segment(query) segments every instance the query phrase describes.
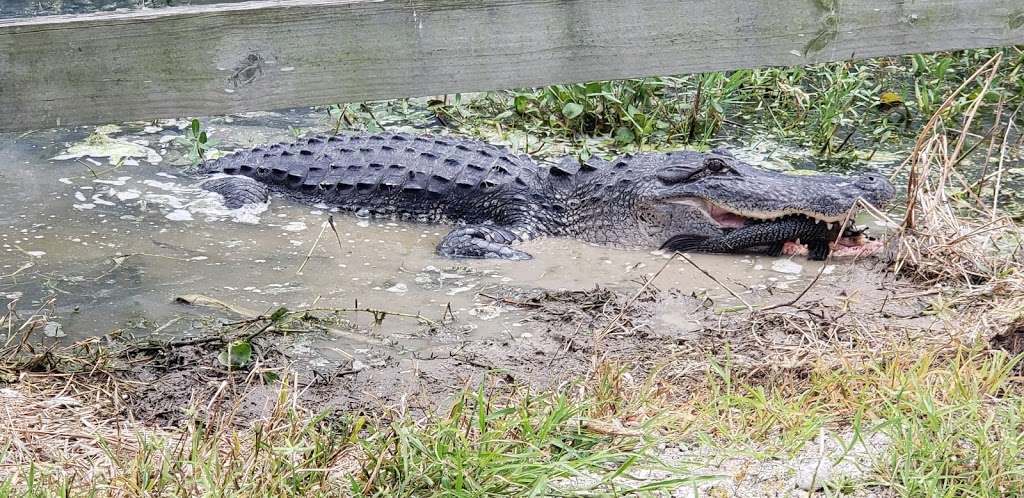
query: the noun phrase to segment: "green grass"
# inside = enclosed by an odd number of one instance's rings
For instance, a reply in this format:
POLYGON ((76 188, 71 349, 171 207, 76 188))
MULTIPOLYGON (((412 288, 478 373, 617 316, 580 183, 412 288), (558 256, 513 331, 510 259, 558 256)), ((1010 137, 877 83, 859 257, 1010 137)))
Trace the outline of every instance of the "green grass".
POLYGON ((591 493, 637 492, 676 487, 692 481, 682 470, 678 477, 657 481, 628 483, 627 474, 635 468, 657 464, 650 454, 649 443, 637 438, 626 438, 614 441, 607 436, 588 431, 582 422, 595 405, 587 400, 572 400, 563 394, 549 393, 527 397, 511 406, 491 406, 491 401, 482 390, 458 400, 447 416, 419 425, 402 422, 393 423, 363 446, 367 455, 377 455, 368 466, 378 470, 370 473, 373 478, 354 482, 355 491, 364 494, 370 491, 382 496, 533 496, 572 495, 575 491, 563 480, 579 476, 590 478, 585 490, 591 493))
POLYGON ((1012 357, 1000 352, 963 350, 953 353, 928 353, 909 360, 911 354, 886 357, 864 366, 814 370, 806 382, 793 385, 752 385, 730 380, 730 376, 720 365, 711 369, 707 391, 696 402, 695 438, 722 446, 724 452, 756 446, 767 457, 788 457, 816 438, 822 429, 850 431, 862 439, 876 432, 886 435, 891 444, 885 457, 874 463, 877 470, 871 482, 887 487, 900 497, 999 497, 1024 495, 1024 403, 1020 373, 1021 356, 1012 357))
POLYGON ((905 368, 896 361, 881 365, 872 374, 892 381, 873 385, 877 393, 879 414, 884 421, 881 428, 893 441, 893 450, 888 461, 882 463, 884 469, 882 479, 902 496, 959 497, 990 497, 1021 496, 1024 492, 1024 404, 1014 372, 1021 358, 1010 358, 1003 354, 961 353, 945 365, 933 365, 927 357, 905 368))
POLYGON ((853 433, 863 440, 877 431, 888 436, 889 448, 876 462, 868 481, 848 486, 881 485, 902 497, 1004 497, 1024 494, 1024 397, 1020 395, 1019 358, 984 350, 926 353, 913 360, 896 354, 858 367, 816 369, 802 383, 763 385, 737 380, 721 365, 710 368, 706 384, 673 408, 647 387, 623 392, 624 365, 605 365, 596 377, 564 390, 507 397, 483 387, 463 393, 445 413, 422 417, 394 413, 380 417, 328 414, 312 417, 292 408, 289 389, 282 388, 278 412, 250 429, 234 427, 228 414, 201 423, 198 416, 182 432, 136 434, 139 450, 135 454, 104 447, 111 464, 88 480, 80 473, 60 471, 41 462, 15 480, 0 481, 0 496, 104 496, 115 488, 123 496, 566 496, 582 493, 599 496, 652 495, 656 490, 696 486, 708 479, 687 468, 668 468, 659 460, 655 445, 666 437, 720 448, 723 455, 756 450, 754 459, 790 458, 823 430, 853 433), (589 424, 597 420, 623 420, 640 419, 624 434, 612 435, 589 424), (631 475, 644 467, 669 471, 661 480, 632 480, 631 475), (677 425, 674 413, 693 413, 687 426, 677 425), (659 416, 639 419, 644 409, 659 416), (582 476, 573 486, 568 479, 582 476))
POLYGON ((596 399, 551 392, 504 397, 481 388, 463 393, 446 413, 419 417, 394 413, 373 417, 327 414, 312 417, 294 408, 293 391, 282 385, 276 413, 247 430, 236 425, 229 410, 212 414, 201 408, 192 408, 194 417, 181 431, 133 434, 138 451, 124 452, 119 445, 99 443, 109 464, 97 469, 91 481, 81 477, 87 467, 63 470, 43 462, 25 469, 17 480, 0 480, 2 496, 105 496, 111 489, 123 496, 452 496, 567 496, 582 492, 606 496, 627 492, 645 496, 654 491, 695 482, 685 469, 671 468, 656 459, 646 425, 631 429, 628 435, 609 434, 593 427, 591 415, 609 412, 596 399), (657 468, 672 474, 660 480, 634 480, 629 473, 639 468, 657 468), (575 484, 570 479, 578 477, 585 479, 575 484))
MULTIPOLYGON (((754 69, 692 75, 595 82, 486 93, 476 98, 457 98, 434 102, 435 113, 446 123, 464 132, 512 141, 528 152, 543 152, 543 142, 565 144, 582 158, 598 152, 617 152, 688 145, 705 148, 722 137, 723 130, 741 128, 745 134, 764 132, 806 146, 826 157, 839 154, 868 156, 872 150, 906 142, 966 76, 999 51, 1004 59, 987 98, 1002 102, 1010 110, 1024 102, 1024 50, 1020 47, 1003 48, 837 62, 803 67, 754 69)), ((951 119, 961 115, 974 96, 967 93, 955 102, 948 114, 951 119)))

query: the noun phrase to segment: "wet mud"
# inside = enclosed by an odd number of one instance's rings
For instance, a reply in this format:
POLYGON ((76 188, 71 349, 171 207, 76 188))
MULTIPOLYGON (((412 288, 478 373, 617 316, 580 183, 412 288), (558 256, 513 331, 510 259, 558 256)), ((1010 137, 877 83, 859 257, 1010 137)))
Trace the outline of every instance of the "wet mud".
MULTIPOLYGON (((463 389, 486 385, 490 390, 557 389, 592 372, 595 364, 608 361, 626 365, 642 375, 655 371, 683 394, 689 384, 702 391, 710 362, 728 364, 735 378, 751 383, 781 385, 823 364, 853 361, 846 349, 863 351, 864 331, 884 322, 887 330, 928 331, 932 340, 944 340, 941 321, 927 313, 928 299, 914 295, 914 287, 895 282, 879 269, 877 262, 859 262, 841 267, 850 284, 815 283, 797 304, 758 312, 716 312, 715 300, 653 285, 618 291, 605 288, 563 291, 509 287, 493 290, 487 299, 524 317, 515 332, 496 337, 468 338, 458 333, 460 322, 421 325, 423 331, 441 338, 428 347, 404 354, 385 344, 360 349, 361 358, 337 363, 310 364, 300 350, 317 331, 290 335, 270 334, 254 340, 258 359, 251 367, 232 371, 215 359, 226 344, 221 340, 189 339, 201 343, 133 350, 124 358, 134 366, 124 374, 137 387, 126 395, 126 410, 134 416, 159 425, 176 425, 197 414, 184 413, 183 407, 196 405, 232 409, 239 424, 267 415, 284 381, 300 393, 304 406, 316 411, 377 414, 393 411, 423 413, 443 408, 463 389), (280 378, 285 370, 296 372, 293 378, 280 378)), ((930 338, 909 333, 902 337, 873 338, 885 342, 926 341, 930 338)), ((767 296, 763 298, 786 304, 793 296, 767 296)), ((352 333, 374 334, 357 328, 352 333)))

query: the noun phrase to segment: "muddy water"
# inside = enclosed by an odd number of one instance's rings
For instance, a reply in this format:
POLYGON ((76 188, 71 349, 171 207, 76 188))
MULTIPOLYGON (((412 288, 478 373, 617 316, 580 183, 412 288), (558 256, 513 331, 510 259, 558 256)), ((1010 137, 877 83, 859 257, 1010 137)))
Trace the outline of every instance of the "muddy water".
POLYGON ((0 3, 0 19, 7 18, 42 16, 65 14, 79 14, 101 12, 120 11, 124 12, 138 10, 179 6, 237 2, 243 0, 104 0, 100 1, 88 0, 5 0, 0 3))
MULTIPOLYGON (((41 309, 55 325, 45 332, 69 340, 116 331, 140 335, 153 332, 189 334, 198 327, 196 319, 210 311, 175 303, 176 296, 199 293, 258 313, 284 306, 290 309, 365 306, 440 319, 449 308, 457 319, 457 336, 428 337, 412 319, 388 319, 379 327, 370 327, 373 316, 352 316, 355 323, 373 329, 398 349, 415 351, 436 341, 469 340, 516 333, 524 313, 486 297, 504 288, 583 289, 598 286, 632 290, 666 264, 665 255, 592 246, 567 239, 534 240, 522 246, 536 258, 528 262, 451 261, 434 255, 435 244, 449 228, 336 214, 337 237, 323 226, 331 212, 329 206, 308 206, 275 197, 266 209, 226 210, 216 195, 202 191, 178 165, 182 147, 174 142, 184 121, 153 124, 30 133, 0 137, 0 298, 15 307, 23 318, 41 309)), ((752 301, 762 300, 770 287, 778 300, 799 290, 821 267, 806 260, 749 256, 693 255, 694 262, 752 301)), ((289 127, 312 128, 319 125, 315 117, 302 112, 210 119, 210 132, 226 141, 222 148, 289 139, 289 127)), ((723 289, 686 262, 673 261, 655 282, 659 288, 708 295, 721 307, 739 303, 723 289)), ((661 322, 667 326, 687 328, 687 314, 665 308, 661 322)), ((349 351, 366 346, 347 336, 316 343, 349 351)), ((825 279, 848 278, 846 267, 837 264, 825 279)))

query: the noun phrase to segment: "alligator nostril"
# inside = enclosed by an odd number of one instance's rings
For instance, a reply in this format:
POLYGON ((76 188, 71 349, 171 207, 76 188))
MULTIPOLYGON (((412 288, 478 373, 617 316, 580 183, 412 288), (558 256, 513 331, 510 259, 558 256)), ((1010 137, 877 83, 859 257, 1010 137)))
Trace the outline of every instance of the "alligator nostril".
POLYGON ((880 185, 884 183, 882 177, 876 174, 865 174, 860 177, 857 181, 857 185, 862 188, 873 189, 879 188, 880 185))

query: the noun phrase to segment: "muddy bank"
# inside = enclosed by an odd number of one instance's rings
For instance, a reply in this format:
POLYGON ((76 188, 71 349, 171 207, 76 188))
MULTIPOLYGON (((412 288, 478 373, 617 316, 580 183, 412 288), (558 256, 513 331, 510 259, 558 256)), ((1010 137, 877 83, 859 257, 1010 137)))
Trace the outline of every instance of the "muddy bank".
MULTIPOLYGON (((491 289, 481 295, 493 308, 522 315, 513 331, 498 337, 475 337, 464 332, 465 321, 449 316, 445 321, 389 315, 383 310, 289 312, 286 319, 275 321, 265 315, 239 319, 236 314, 221 312, 217 322, 211 317, 206 334, 183 338, 113 339, 109 346, 114 358, 101 371, 119 381, 123 415, 158 425, 178 425, 192 416, 184 407, 231 408, 240 424, 265 416, 274 404, 284 382, 299 392, 304 405, 315 411, 381 413, 389 409, 424 413, 445 406, 452 396, 484 381, 493 389, 555 389, 569 381, 586 377, 596 363, 622 363, 641 376, 654 370, 682 396, 690 386, 705 386, 710 362, 729 365, 736 380, 784 386, 815 368, 843 362, 872 361, 850 356, 868 351, 879 354, 928 344, 971 340, 945 334, 941 318, 930 311, 930 292, 893 278, 876 259, 833 265, 833 271, 839 278, 818 280, 794 304, 753 312, 722 306, 707 295, 659 287, 658 281, 638 283, 634 288, 561 291, 507 287, 491 289), (404 352, 358 317, 377 313, 382 320, 404 320, 405 325, 432 339, 427 347, 404 352), (310 349, 340 335, 365 344, 342 362, 318 362, 310 349), (254 350, 250 362, 239 368, 227 368, 221 355, 232 341, 249 338, 254 350)), ((764 308, 792 302, 803 288, 784 293, 765 288, 745 298, 764 308)), ((33 366, 34 370, 67 369, 57 357, 33 366)), ((687 264, 675 259, 668 266, 687 264)))

